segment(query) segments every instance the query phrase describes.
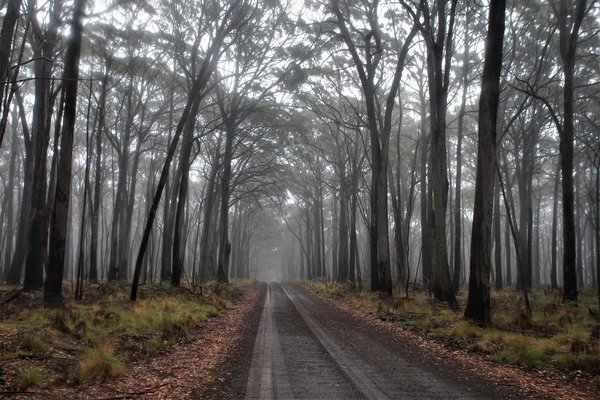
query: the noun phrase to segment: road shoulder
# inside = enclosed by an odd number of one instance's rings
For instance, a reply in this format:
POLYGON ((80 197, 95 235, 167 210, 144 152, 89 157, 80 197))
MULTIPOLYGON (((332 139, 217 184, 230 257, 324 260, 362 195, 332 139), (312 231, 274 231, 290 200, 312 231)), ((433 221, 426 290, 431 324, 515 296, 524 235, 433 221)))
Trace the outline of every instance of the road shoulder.
MULTIPOLYGON (((36 394, 35 398, 54 399, 150 399, 155 400, 181 398, 208 399, 241 398, 245 389, 249 369, 250 358, 243 355, 251 353, 264 297, 264 284, 252 284, 236 302, 235 306, 225 314, 207 321, 197 330, 190 333, 186 339, 171 348, 164 354, 148 359, 142 359, 134 364, 127 375, 105 382, 91 382, 83 385, 58 388, 40 397, 36 394)), ((26 394, 21 398, 27 398, 26 394)))
POLYGON ((457 349, 450 349, 440 342, 388 320, 384 321, 379 319, 374 313, 363 310, 340 299, 334 299, 314 290, 306 285, 299 285, 309 294, 345 314, 374 329, 392 334, 407 342, 410 346, 421 349, 426 356, 459 369, 470 376, 474 380, 481 379, 489 382, 498 387, 520 392, 523 397, 532 398, 559 399, 585 399, 596 398, 600 395, 592 388, 581 387, 581 385, 575 384, 572 376, 562 374, 558 371, 538 371, 506 365, 502 365, 486 360, 482 356, 457 349))

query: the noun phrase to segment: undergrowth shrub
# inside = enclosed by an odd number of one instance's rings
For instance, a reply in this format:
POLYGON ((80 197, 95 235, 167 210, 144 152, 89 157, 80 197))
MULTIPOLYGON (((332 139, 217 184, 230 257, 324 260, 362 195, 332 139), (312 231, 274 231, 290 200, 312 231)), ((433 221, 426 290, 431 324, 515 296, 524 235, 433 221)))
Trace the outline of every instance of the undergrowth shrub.
POLYGON ((23 322, 23 324, 33 330, 43 327, 49 323, 47 316, 40 310, 33 310, 23 322))
POLYGON ((146 352, 150 354, 153 354, 159 351, 163 346, 163 342, 159 339, 151 338, 146 341, 146 352))
POLYGON ((116 356, 113 354, 113 350, 111 346, 107 344, 99 348, 88 349, 83 355, 80 361, 77 376, 77 380, 80 382, 84 382, 90 380, 103 380, 109 377, 114 377, 122 375, 126 372, 126 368, 122 361, 116 356))
POLYGON ((23 350, 33 353, 35 355, 43 355, 47 353, 49 349, 49 345, 47 341, 42 337, 36 334, 32 333, 25 333, 20 339, 19 347, 23 350))
POLYGON ((41 385, 46 379, 46 374, 40 369, 36 367, 32 367, 21 370, 17 374, 15 380, 18 389, 25 390, 32 387, 41 385))
POLYGON ((505 339, 504 348, 499 352, 490 356, 491 360, 517 365, 521 365, 536 368, 541 368, 546 360, 546 356, 544 352, 533 344, 531 340, 527 337, 522 335, 512 335, 512 337, 508 337, 505 339))
POLYGON ((559 354, 552 358, 553 365, 557 368, 565 370, 580 370, 595 374, 600 374, 600 354, 597 353, 593 354, 580 354, 559 354))

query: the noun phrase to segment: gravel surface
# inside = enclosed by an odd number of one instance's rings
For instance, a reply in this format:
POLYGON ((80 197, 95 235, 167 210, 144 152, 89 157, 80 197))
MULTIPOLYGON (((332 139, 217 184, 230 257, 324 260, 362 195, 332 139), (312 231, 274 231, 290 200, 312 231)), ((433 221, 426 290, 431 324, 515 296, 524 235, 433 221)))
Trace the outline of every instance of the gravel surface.
POLYGON ((348 399, 353 398, 388 399, 500 399, 521 398, 520 394, 506 387, 499 387, 484 380, 472 378, 457 366, 446 361, 434 358, 391 333, 375 329, 359 320, 334 308, 298 285, 268 284, 268 291, 254 349, 245 398, 277 399, 282 398, 315 399, 348 399))

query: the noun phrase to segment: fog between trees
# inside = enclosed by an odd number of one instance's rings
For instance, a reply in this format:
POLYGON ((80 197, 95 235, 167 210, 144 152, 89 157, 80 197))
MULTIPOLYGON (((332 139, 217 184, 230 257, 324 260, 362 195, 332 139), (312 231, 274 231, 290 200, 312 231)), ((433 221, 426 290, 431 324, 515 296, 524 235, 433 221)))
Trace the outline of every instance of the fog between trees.
POLYGON ((217 0, 108 2, 3 0, 0 38, 1 109, 0 132, 0 270, 3 280, 30 290, 43 289, 47 306, 61 305, 63 277, 77 282, 124 281, 193 284, 211 279, 252 278, 279 280, 320 277, 391 294, 393 285, 420 284, 453 307, 456 293, 474 270, 481 290, 542 285, 563 290, 563 299, 576 302, 578 287, 598 286, 600 262, 599 218, 600 126, 598 8, 594 0, 519 1, 480 3, 462 0, 410 1, 307 1, 217 0), (476 183, 476 168, 487 161, 487 169, 476 183), (482 190, 482 215, 477 212, 477 191, 482 190), (489 103, 482 94, 496 81, 489 103))

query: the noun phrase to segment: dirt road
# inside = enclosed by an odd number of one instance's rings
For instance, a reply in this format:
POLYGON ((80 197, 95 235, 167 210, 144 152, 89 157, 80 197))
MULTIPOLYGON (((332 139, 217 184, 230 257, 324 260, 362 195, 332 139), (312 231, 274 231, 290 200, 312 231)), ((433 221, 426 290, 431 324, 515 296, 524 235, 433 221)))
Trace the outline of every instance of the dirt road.
POLYGON ((326 304, 297 285, 272 283, 267 285, 267 291, 253 351, 245 394, 248 399, 350 399, 357 398, 380 399, 494 399, 521 398, 507 387, 501 387, 473 378, 447 361, 435 360, 418 348, 412 347, 397 336, 372 328, 326 304))

